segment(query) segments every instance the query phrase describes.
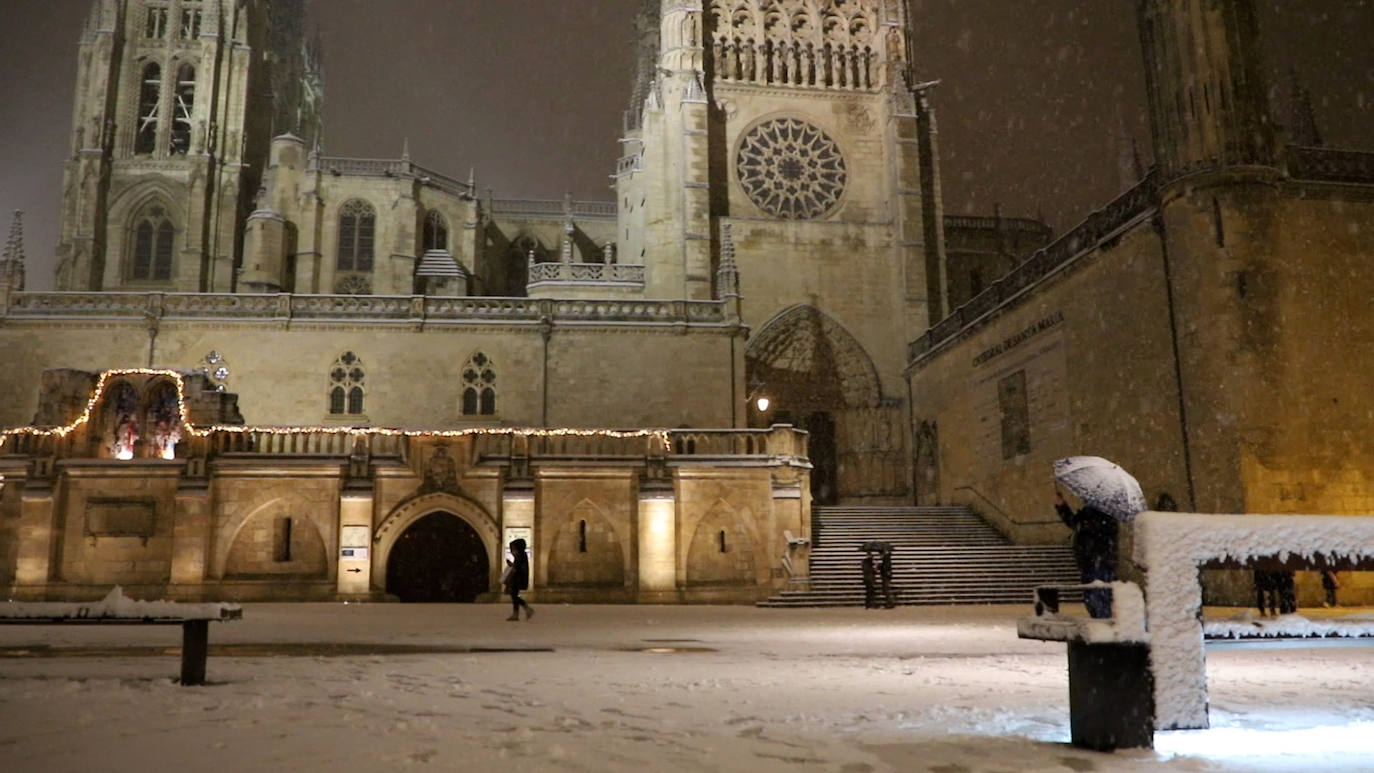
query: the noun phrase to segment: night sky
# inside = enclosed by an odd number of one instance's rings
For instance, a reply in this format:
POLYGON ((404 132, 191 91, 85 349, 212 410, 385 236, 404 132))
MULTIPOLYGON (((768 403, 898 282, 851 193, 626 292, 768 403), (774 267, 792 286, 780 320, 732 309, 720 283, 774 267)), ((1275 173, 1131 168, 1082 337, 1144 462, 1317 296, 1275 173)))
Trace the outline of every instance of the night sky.
MULTIPOLYGON (((458 178, 474 167, 478 185, 504 197, 560 197, 567 190, 579 198, 607 200, 631 78, 633 14, 640 0, 306 0, 325 45, 325 151, 332 155, 396 158, 408 137, 412 160, 458 178)), ((943 81, 936 91, 946 209, 950 213, 990 213, 997 203, 1007 215, 1042 215, 1060 232, 1119 192, 1122 127, 1139 140, 1146 164, 1150 154, 1134 0, 913 0, 920 78, 943 81)), ((30 289, 51 289, 62 161, 69 147, 76 41, 92 0, 0 0, 0 229, 8 229, 10 210, 24 209, 30 289)), ((1261 19, 1277 119, 1286 124, 1290 69, 1313 94, 1318 124, 1329 146, 1374 148, 1374 0, 1261 0, 1261 19)))

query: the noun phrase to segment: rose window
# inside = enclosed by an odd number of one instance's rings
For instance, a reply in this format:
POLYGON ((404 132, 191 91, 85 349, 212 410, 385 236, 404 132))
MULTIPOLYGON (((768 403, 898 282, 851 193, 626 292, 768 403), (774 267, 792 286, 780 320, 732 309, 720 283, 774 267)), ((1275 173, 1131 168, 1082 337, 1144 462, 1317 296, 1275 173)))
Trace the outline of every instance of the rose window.
POLYGON ((736 166, 741 185, 752 201, 765 212, 784 219, 811 219, 821 217, 834 209, 842 195, 847 181, 846 163, 836 143, 822 130, 802 120, 783 118, 764 122, 746 133, 737 153, 736 166))

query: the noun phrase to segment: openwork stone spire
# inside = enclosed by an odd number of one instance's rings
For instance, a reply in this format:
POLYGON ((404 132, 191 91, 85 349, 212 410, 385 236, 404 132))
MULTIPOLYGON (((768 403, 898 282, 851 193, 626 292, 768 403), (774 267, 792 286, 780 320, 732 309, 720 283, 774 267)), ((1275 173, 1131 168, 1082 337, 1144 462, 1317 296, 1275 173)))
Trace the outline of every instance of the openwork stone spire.
POLYGON ((0 261, 0 279, 10 290, 23 291, 25 283, 25 274, 22 229, 22 210, 15 210, 3 257, 0 261))
POLYGON ((731 223, 722 223, 721 228, 721 243, 719 267, 717 271, 717 298, 722 300, 739 296, 739 273, 735 258, 735 247, 733 240, 731 223))

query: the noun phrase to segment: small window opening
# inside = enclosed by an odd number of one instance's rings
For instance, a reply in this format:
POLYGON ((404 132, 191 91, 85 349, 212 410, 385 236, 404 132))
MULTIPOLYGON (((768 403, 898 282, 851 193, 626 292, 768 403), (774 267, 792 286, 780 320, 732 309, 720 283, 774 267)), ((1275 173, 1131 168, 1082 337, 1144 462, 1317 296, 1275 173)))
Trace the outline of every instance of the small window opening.
POLYGON ((169 9, 164 7, 152 7, 147 9, 145 28, 145 36, 150 39, 162 39, 166 37, 168 29, 169 9))
POLYGON ((202 15, 202 11, 198 9, 183 9, 181 17, 181 38, 188 40, 198 38, 200 35, 202 15))
POLYGON ((719 550, 722 554, 727 552, 727 538, 725 529, 719 532, 719 550))
POLYGON ((1216 243, 1217 247, 1225 247, 1225 237, 1224 224, 1222 214, 1222 209, 1218 198, 1213 198, 1213 205, 1214 226, 1216 243))
POLYGON ((189 151, 192 133, 192 119, 195 99, 196 77, 195 67, 184 63, 178 71, 175 99, 175 105, 170 138, 170 147, 173 154, 185 155, 189 151))
POLYGON ((583 553, 587 553, 587 524, 586 520, 581 520, 579 523, 579 552, 583 553))
POLYGON ((278 563, 288 563, 292 561, 291 551, 292 519, 288 517, 275 519, 273 540, 274 546, 274 561, 278 563))
POLYGON ((161 85, 161 67, 155 63, 150 63, 144 68, 140 96, 139 116, 135 141, 135 154, 150 154, 154 152, 157 139, 160 109, 161 85))
POLYGON ((494 363, 485 353, 478 351, 471 355, 461 372, 463 384, 462 415, 472 415, 493 416, 497 414, 497 397, 494 386, 496 380, 494 363))

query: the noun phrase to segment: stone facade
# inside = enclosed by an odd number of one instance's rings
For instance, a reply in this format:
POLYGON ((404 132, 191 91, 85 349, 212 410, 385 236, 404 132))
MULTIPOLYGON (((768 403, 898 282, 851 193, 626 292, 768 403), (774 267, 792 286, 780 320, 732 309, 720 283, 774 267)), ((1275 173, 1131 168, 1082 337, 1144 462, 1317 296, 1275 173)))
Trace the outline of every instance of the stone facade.
MULTIPOLYGON (((1185 13, 1181 2, 1140 3, 1159 164, 1151 176, 995 283, 912 344, 909 372, 918 436, 917 501, 969 503, 1018 541, 1060 540, 1063 529, 1052 516, 1049 472, 1052 459, 1073 454, 1105 455, 1135 474, 1156 507, 1197 512, 1357 514, 1374 509, 1369 458, 1355 439, 1374 429, 1357 395, 1374 373, 1374 355, 1365 343, 1372 281, 1363 266, 1374 252, 1374 153, 1274 145, 1260 85, 1249 2, 1219 2, 1200 16, 1185 13), (1209 63, 1198 62, 1177 46, 1176 12, 1188 34, 1227 40, 1209 63), (1178 96, 1178 71, 1230 95, 1194 105, 1178 96)), ((1248 601, 1249 577, 1234 574, 1213 576, 1207 586, 1211 600, 1248 601)), ((1343 592, 1343 598, 1369 598, 1374 590, 1364 580, 1343 592)))
POLYGON ((594 432, 486 431, 416 432, 301 430, 213 423, 217 417, 237 418, 233 394, 219 391, 201 374, 138 372, 49 374, 72 388, 55 390, 48 413, 72 418, 52 429, 7 433, 0 444, 0 591, 14 598, 87 598, 117 583, 139 594, 184 598, 290 599, 403 598, 416 581, 438 584, 452 600, 496 598, 505 543, 521 535, 531 544, 533 596, 543 600, 636 602, 749 601, 767 596, 786 582, 784 532, 810 535, 805 435, 789 428, 765 430, 594 432), (434 515, 471 535, 471 550, 440 555, 448 564, 483 566, 480 576, 415 577, 426 565, 403 552, 404 541, 434 515), (154 419, 164 390, 182 396, 171 424, 154 419), (131 415, 121 401, 126 392, 135 396, 131 415))

